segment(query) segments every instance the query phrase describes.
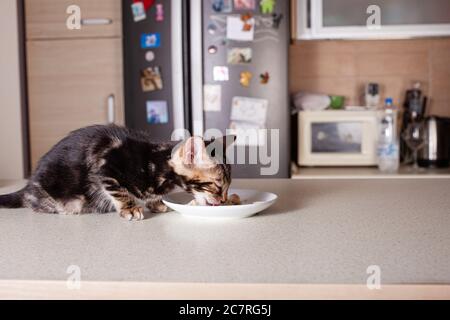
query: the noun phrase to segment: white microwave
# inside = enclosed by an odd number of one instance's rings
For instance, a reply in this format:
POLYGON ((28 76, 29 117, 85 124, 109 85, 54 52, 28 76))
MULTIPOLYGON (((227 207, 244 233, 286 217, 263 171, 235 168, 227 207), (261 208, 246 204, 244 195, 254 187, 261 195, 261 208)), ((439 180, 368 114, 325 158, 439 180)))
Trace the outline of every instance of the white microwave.
POLYGON ((298 115, 298 164, 302 166, 372 166, 377 164, 376 146, 377 140, 377 123, 378 115, 377 111, 336 111, 301 111, 298 115))

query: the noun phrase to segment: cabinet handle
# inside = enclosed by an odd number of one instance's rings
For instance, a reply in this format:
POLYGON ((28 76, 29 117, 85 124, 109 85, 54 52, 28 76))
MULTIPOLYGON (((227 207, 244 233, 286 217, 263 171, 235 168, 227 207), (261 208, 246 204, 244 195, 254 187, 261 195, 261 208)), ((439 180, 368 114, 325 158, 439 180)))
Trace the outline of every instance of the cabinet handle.
POLYGON ((109 124, 113 124, 115 121, 115 98, 114 94, 113 94, 109 96, 107 101, 108 113, 108 122, 109 124))
POLYGON ((81 22, 82 25, 90 26, 101 25, 109 25, 113 23, 112 19, 98 18, 94 18, 90 19, 82 19, 81 22))

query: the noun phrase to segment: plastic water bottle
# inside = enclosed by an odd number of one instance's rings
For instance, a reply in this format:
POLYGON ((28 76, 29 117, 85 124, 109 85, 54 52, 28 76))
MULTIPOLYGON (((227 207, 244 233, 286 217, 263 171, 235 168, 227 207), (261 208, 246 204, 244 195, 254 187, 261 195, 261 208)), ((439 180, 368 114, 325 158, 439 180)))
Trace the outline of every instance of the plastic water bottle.
POLYGON ((387 98, 385 101, 385 106, 380 112, 379 124, 378 145, 377 153, 378 159, 378 167, 381 172, 394 173, 398 171, 399 165, 399 140, 397 136, 397 110, 393 107, 393 98, 387 98))

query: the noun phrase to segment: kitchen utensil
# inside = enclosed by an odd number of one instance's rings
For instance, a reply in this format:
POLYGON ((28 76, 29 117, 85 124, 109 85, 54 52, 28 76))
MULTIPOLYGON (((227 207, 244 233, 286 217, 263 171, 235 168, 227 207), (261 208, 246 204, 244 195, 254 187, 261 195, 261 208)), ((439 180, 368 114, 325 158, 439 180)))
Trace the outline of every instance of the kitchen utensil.
POLYGON ((418 159, 418 151, 424 147, 426 143, 426 133, 427 135, 425 124, 421 121, 414 121, 409 124, 406 128, 402 134, 402 139, 406 144, 413 154, 413 170, 419 170, 418 159))
POLYGON ((434 116, 431 116, 425 119, 425 126, 427 141, 426 145, 419 153, 418 165, 422 167, 450 167, 450 118, 446 118, 434 116))
POLYGON ((209 218, 213 219, 216 218, 237 219, 250 217, 268 208, 276 202, 278 196, 272 193, 245 189, 230 189, 229 194, 238 194, 242 203, 241 205, 227 206, 196 206, 188 205, 193 199, 192 195, 185 192, 172 193, 163 197, 163 202, 170 208, 185 216, 194 217, 209 218))

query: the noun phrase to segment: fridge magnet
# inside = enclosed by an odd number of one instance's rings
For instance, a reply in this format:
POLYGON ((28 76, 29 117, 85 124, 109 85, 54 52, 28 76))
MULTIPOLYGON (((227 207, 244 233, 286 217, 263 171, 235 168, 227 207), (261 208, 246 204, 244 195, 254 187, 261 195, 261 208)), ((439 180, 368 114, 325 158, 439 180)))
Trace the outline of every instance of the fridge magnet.
POLYGON ((213 0, 213 2, 212 7, 215 12, 222 13, 228 13, 232 12, 232 0, 213 0))
POLYGON ((152 33, 148 34, 142 34, 141 37, 141 48, 145 49, 154 48, 159 48, 161 45, 161 38, 159 33, 152 33))
POLYGON ((134 0, 136 3, 136 1, 140 1, 143 2, 145 10, 147 11, 154 5, 155 1, 156 0, 134 0))
POLYGON ((212 85, 206 84, 208 85, 204 85, 204 111, 207 112, 220 112, 221 110, 221 85, 212 85))
POLYGON ((261 0, 260 5, 262 15, 263 14, 271 14, 274 12, 276 5, 276 0, 261 0))
POLYGON ((234 6, 235 10, 255 10, 255 0, 234 0, 234 6))
POLYGON ((237 136, 236 145, 245 146, 259 146, 264 145, 265 141, 264 136, 264 132, 261 130, 266 128, 267 115, 269 100, 243 97, 234 97, 232 103, 230 123, 229 128, 230 129, 229 134, 233 134, 237 136))
POLYGON ((134 22, 137 22, 145 20, 147 16, 146 15, 144 4, 142 1, 140 1, 133 3, 131 6, 133 17, 134 22))
POLYGON ((141 82, 142 90, 145 92, 150 92, 160 90, 164 89, 163 88, 163 81, 161 75, 160 68, 158 67, 149 67, 141 71, 141 82))
POLYGON ((269 104, 268 100, 264 99, 251 98, 247 97, 234 97, 232 101, 231 118, 232 121, 238 121, 257 124, 262 127, 266 125, 268 105, 269 104))
POLYGON ((270 77, 270 76, 268 72, 266 72, 260 75, 260 83, 264 85, 269 83, 270 77))
POLYGON ((156 7, 156 16, 155 20, 158 22, 160 22, 164 21, 164 9, 163 4, 157 4, 156 7))
POLYGON ((244 87, 249 87, 251 83, 252 77, 253 77, 252 73, 248 71, 243 71, 245 72, 241 72, 240 77, 240 84, 244 87))
POLYGON ((228 81, 229 79, 229 71, 228 67, 224 66, 215 66, 213 69, 213 77, 214 81, 228 81))
POLYGON ((168 106, 167 101, 147 101, 146 108, 147 106, 147 122, 150 124, 167 124, 169 119, 168 112, 168 106))
POLYGON ((244 23, 243 28, 242 30, 246 32, 247 32, 251 31, 254 25, 252 22, 252 18, 253 16, 251 13, 241 14, 241 21, 244 23))
POLYGON ((248 19, 246 22, 242 21, 240 17, 234 16, 227 16, 227 31, 226 35, 227 39, 231 40, 242 41, 254 41, 254 32, 255 18, 248 19))
POLYGON ((228 50, 227 60, 228 64, 234 65, 241 64, 250 64, 252 61, 252 49, 250 48, 232 48, 228 50))
POLYGON ((217 26, 213 23, 210 23, 207 28, 208 29, 208 33, 212 35, 214 35, 215 34, 217 30, 217 26))
POLYGON ((283 18, 283 14, 276 14, 275 12, 272 16, 273 21, 273 25, 272 23, 273 28, 278 29, 283 18))
POLYGON ((211 54, 216 54, 218 50, 219 49, 215 46, 213 45, 208 48, 208 53, 211 54))
POLYGON ((153 51, 147 51, 145 55, 145 58, 147 62, 151 62, 154 61, 155 57, 155 55, 153 51))

